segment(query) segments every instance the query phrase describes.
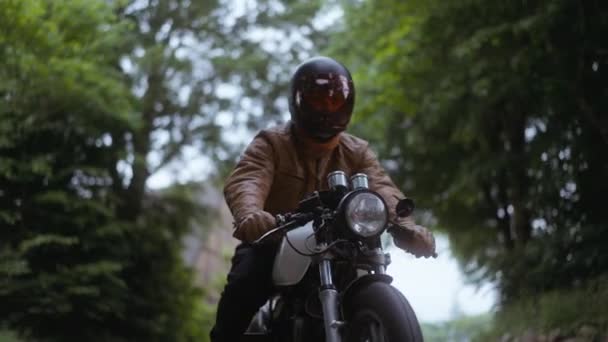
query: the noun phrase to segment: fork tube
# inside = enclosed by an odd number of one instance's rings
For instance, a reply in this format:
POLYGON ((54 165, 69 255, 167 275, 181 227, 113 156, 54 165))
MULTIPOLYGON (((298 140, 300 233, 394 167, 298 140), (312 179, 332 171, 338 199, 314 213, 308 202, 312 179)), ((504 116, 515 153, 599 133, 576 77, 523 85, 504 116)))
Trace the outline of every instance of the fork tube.
POLYGON ((343 322, 339 321, 338 310, 338 293, 333 285, 331 268, 331 264, 329 259, 325 257, 319 262, 319 267, 321 284, 319 292, 320 301, 322 305, 325 329, 326 341, 329 342, 341 342, 341 337, 339 333, 339 329, 343 322))
POLYGON ((332 278, 331 271, 331 264, 329 260, 325 259, 320 262, 320 270, 321 288, 323 289, 328 288, 335 289, 332 278))
POLYGON ((376 255, 379 259, 383 261, 383 263, 381 264, 377 264, 374 266, 374 270, 376 274, 386 274, 385 256, 381 248, 375 248, 374 251, 376 255))

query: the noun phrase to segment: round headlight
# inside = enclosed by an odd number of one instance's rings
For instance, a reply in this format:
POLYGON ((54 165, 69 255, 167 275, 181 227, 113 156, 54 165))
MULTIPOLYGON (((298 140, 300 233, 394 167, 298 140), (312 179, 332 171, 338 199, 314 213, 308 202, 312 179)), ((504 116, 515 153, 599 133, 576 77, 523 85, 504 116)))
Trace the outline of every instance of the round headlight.
POLYGON ((387 221, 387 210, 385 204, 379 196, 373 193, 367 192, 362 192, 354 195, 348 202, 345 209, 345 215, 348 226, 353 232, 363 237, 370 237, 379 234, 385 228, 387 221))

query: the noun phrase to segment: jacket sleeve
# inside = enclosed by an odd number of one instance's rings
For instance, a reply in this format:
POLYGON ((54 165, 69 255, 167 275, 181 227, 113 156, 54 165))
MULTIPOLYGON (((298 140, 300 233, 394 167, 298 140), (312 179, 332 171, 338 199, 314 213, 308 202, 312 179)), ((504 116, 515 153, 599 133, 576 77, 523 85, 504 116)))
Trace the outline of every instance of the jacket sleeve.
POLYGON ((247 148, 233 171, 229 176, 226 181, 224 189, 224 194, 227 204, 233 215, 236 229, 234 233, 234 237, 242 239, 243 234, 240 230, 243 222, 248 218, 255 215, 259 215, 264 210, 264 206, 272 184, 274 176, 275 164, 274 151, 267 137, 266 138, 263 132, 256 136, 247 148))
POLYGON ((396 206, 399 200, 405 198, 404 194, 398 189, 380 164, 375 154, 367 144, 362 153, 362 164, 360 168, 360 172, 364 173, 368 176, 370 189, 378 193, 385 201, 388 207, 390 221, 398 221, 402 224, 409 225, 413 225, 414 221, 412 217, 402 218, 397 219, 396 212, 396 206))

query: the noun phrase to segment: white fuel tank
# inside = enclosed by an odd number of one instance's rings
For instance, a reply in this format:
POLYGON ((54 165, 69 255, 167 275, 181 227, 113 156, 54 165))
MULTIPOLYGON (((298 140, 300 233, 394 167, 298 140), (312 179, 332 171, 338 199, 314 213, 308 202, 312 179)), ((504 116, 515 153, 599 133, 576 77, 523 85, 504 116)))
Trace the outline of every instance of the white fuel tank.
POLYGON ((280 286, 288 286, 297 284, 303 278, 311 263, 311 258, 300 254, 294 250, 286 240, 287 237, 291 243, 296 249, 302 253, 307 254, 313 253, 316 246, 316 241, 313 228, 313 222, 311 221, 306 224, 290 231, 283 238, 274 261, 273 270, 273 280, 275 285, 280 286))

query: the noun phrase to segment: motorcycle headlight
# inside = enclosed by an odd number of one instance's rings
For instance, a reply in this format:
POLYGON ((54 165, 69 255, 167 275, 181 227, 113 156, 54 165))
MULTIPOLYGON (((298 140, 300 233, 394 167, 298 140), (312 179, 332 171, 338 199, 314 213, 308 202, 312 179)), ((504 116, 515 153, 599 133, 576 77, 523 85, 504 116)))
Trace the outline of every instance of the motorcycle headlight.
POLYGON ((354 233, 365 238, 380 234, 386 226, 388 218, 388 214, 386 206, 383 200, 376 194, 369 192, 361 192, 353 195, 346 205, 345 212, 346 223, 354 233))

